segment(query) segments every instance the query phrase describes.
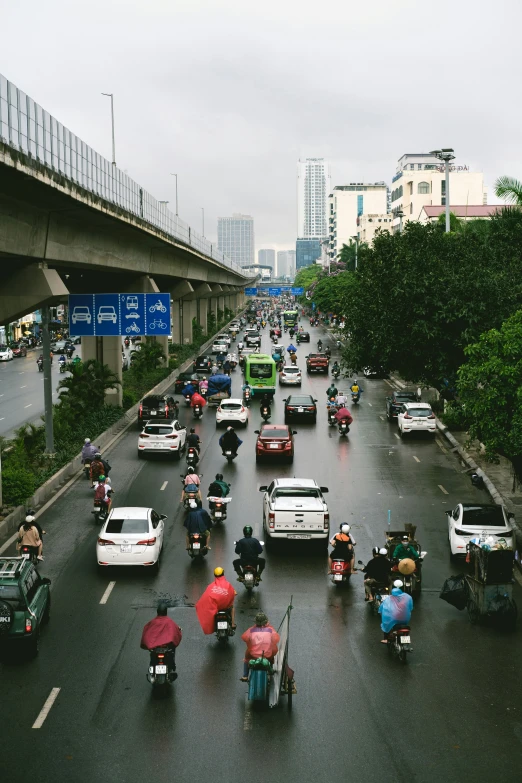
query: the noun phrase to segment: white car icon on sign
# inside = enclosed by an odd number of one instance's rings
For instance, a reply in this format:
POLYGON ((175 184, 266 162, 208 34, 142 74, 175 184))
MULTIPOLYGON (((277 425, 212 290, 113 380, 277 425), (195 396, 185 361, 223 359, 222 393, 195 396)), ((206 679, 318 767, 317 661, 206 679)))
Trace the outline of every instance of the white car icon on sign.
POLYGON ((79 321, 84 321, 88 324, 91 324, 92 318, 91 312, 88 306, 75 306, 72 313, 71 319, 73 324, 75 324, 79 321))
POLYGON ((117 321, 117 315, 114 306, 100 306, 98 311, 97 318, 98 323, 100 324, 104 321, 110 321, 115 325, 117 321))

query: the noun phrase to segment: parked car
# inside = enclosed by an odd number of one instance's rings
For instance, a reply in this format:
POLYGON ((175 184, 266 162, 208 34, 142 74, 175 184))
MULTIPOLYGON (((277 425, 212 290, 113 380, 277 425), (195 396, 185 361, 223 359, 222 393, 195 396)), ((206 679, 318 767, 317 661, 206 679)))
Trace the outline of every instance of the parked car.
POLYGON ((167 517, 163 514, 159 514, 151 508, 132 507, 112 508, 100 532, 97 540, 96 551, 98 566, 154 566, 158 563, 163 544, 164 534, 164 521, 167 517))
POLYGON ((435 436, 437 431, 436 424, 436 417, 432 410, 430 405, 426 403, 413 402, 411 403, 403 403, 397 417, 399 431, 400 437, 413 432, 428 432, 435 436))
POLYGON ((315 424, 317 417, 317 408, 316 404, 317 400, 310 395, 306 394, 301 395, 293 394, 283 400, 285 404, 284 411, 284 419, 285 423, 296 418, 301 418, 312 421, 315 424))
POLYGON ((256 443, 256 462, 260 462, 264 458, 286 458, 289 463, 293 463, 294 453, 294 441, 293 436, 297 434, 295 430, 291 430, 287 425, 277 425, 264 423, 259 430, 255 430, 258 436, 256 443))
POLYGON ((187 431, 185 427, 177 420, 170 422, 164 422, 148 421, 139 436, 138 445, 138 459, 147 453, 166 453, 176 456, 179 460, 185 447, 187 431))
POLYGON ((313 372, 322 372, 328 375, 329 367, 329 361, 328 357, 324 354, 318 353, 313 353, 306 356, 306 361, 307 373, 309 374, 313 372))
POLYGON ((211 355, 201 355, 196 358, 194 365, 194 371, 199 372, 210 373, 211 371, 213 361, 211 355))
POLYGON ((33 657, 38 654, 41 629, 43 624, 49 620, 51 600, 49 579, 41 577, 35 565, 26 557, 0 557, 0 652, 3 653, 20 648, 24 649, 33 657))
POLYGON ((248 409, 243 405, 243 401, 240 399, 229 398, 222 400, 216 410, 216 425, 236 423, 239 423, 246 427, 248 423, 248 409))
POLYGON ((158 420, 163 420, 170 421, 174 419, 177 411, 177 404, 173 397, 169 395, 159 396, 161 395, 149 395, 140 402, 138 413, 138 424, 141 424, 151 419, 158 420))
POLYGON ((290 366, 285 366, 279 374, 279 385, 296 385, 301 386, 302 380, 302 375, 301 371, 297 366, 289 365, 290 366))
POLYGON ((53 353, 58 354, 63 353, 67 344, 71 341, 63 339, 59 339, 61 340, 54 341, 51 346, 52 347, 53 353))
POLYGON ((24 357, 27 356, 27 345, 23 342, 14 342, 10 344, 10 347, 14 358, 24 357))
POLYGON ((14 357, 13 352, 10 347, 4 344, 0 344, 0 361, 11 361, 14 357))
POLYGON ((275 479, 269 486, 261 486, 258 490, 264 493, 263 502, 263 527, 267 542, 274 539, 298 539, 319 540, 323 546, 328 546, 329 528, 329 511, 323 496, 328 491, 328 487, 321 487, 312 479, 286 478, 275 479))
POLYGON ((446 511, 448 526, 448 536, 451 554, 452 558, 466 555, 466 548, 471 538, 483 536, 491 536, 497 539, 501 538, 505 539, 507 547, 516 548, 513 520, 515 515, 507 511, 503 505, 493 504, 487 504, 459 503, 454 509, 446 511))
POLYGON ((390 420, 397 417, 402 405, 407 402, 417 402, 417 396, 415 391, 399 390, 397 391, 393 391, 390 395, 386 397, 386 414, 388 419, 390 420))

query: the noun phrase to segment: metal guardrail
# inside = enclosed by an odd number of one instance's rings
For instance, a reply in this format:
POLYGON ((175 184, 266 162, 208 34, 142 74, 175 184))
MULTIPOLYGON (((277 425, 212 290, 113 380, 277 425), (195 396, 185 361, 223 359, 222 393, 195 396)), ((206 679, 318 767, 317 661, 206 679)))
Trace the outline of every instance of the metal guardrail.
POLYGON ((181 241, 244 277, 241 266, 219 251, 216 246, 195 231, 123 172, 77 137, 22 91, 0 73, 0 140, 44 165, 97 196, 144 220, 172 237, 181 241))

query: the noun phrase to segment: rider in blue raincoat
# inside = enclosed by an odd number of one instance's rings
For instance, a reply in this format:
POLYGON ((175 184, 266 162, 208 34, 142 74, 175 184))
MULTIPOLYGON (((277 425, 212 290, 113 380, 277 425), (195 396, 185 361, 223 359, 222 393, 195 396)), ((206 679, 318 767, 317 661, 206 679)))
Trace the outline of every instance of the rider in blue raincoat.
POLYGON ((409 625, 412 609, 413 611, 413 601, 412 597, 401 590, 403 584, 401 580, 396 580, 393 587, 390 595, 384 598, 379 607, 379 612, 381 615, 381 628, 384 634, 384 642, 396 624, 401 624, 409 625))

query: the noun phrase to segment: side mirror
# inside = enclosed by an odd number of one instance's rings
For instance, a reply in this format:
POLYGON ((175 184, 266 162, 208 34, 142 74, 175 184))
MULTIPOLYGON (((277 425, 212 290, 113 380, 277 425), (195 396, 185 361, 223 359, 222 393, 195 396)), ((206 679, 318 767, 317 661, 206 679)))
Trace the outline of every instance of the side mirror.
POLYGON ((292 429, 292 434, 294 435, 299 433, 297 431, 293 431, 292 429))
POLYGON ((51 579, 45 577, 43 578, 42 579, 42 584, 46 585, 50 585, 51 583, 51 579))
POLYGON ((427 551, 421 551, 421 558, 423 558, 427 555, 427 551))
POLYGON ((315 398, 312 400, 315 402, 319 401, 315 398))
POLYGON ((260 434, 260 430, 254 430, 255 435, 256 434, 260 434))
POLYGON ((451 510, 447 510, 444 512, 448 515, 451 515, 452 514, 452 510, 450 509, 451 510))
POLYGON ((359 563, 357 564, 364 565, 363 563, 364 562, 360 560, 356 561, 359 563))
POLYGON ((268 487, 264 485, 260 487, 259 486, 259 491, 262 492, 266 492, 268 491, 268 487))
POLYGON ((329 491, 328 487, 322 487, 324 486, 320 487, 320 491, 323 493, 328 493, 329 491))
POLYGON ((167 515, 163 514, 161 514, 160 517, 161 520, 163 520, 167 519, 167 515))

